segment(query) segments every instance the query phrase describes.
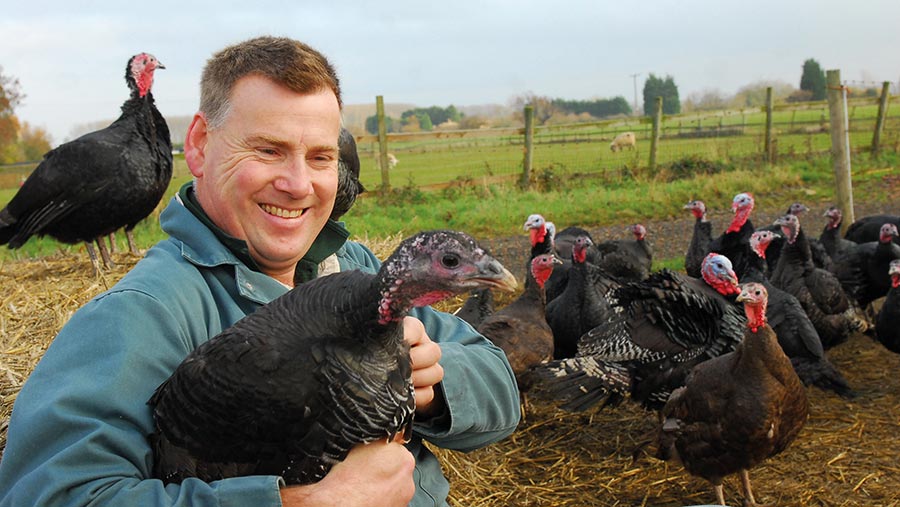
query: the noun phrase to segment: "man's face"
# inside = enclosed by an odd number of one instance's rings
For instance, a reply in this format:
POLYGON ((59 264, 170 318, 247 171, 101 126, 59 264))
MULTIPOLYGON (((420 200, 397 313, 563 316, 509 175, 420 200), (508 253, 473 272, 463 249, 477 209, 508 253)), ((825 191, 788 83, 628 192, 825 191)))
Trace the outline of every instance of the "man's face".
POLYGON ((229 110, 222 126, 210 131, 203 116, 196 115, 186 142, 186 153, 191 170, 196 178, 198 199, 210 218, 228 234, 247 242, 250 254, 264 272, 287 283, 292 279, 294 266, 306 253, 328 219, 334 203, 337 185, 338 138, 340 127, 340 110, 334 93, 329 90, 306 95, 300 95, 264 77, 251 75, 240 79, 232 90, 229 110))

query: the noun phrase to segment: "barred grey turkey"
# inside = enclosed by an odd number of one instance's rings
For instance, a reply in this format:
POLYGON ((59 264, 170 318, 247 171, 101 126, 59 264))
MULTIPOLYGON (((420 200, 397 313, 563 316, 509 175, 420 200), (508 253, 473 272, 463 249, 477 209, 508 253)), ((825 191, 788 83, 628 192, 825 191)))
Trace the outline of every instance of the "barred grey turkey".
POLYGON ((512 291, 517 283, 512 275, 465 234, 452 231, 430 231, 405 239, 374 275, 355 270, 324 276, 300 285, 251 314, 194 350, 150 398, 156 430, 149 438, 154 452, 154 477, 173 483, 195 476, 205 481, 244 475, 279 475, 288 483, 308 483, 318 481, 357 444, 409 435, 415 406, 408 344, 403 339, 402 320, 412 306, 423 306, 482 285, 512 291))
POLYGON ((131 234, 132 229, 155 209, 168 187, 172 174, 172 148, 169 130, 165 120, 156 107, 151 90, 155 70, 165 68, 155 57, 146 53, 140 53, 129 58, 125 71, 125 79, 131 94, 121 107, 121 116, 106 128, 86 134, 49 151, 0 214, 0 242, 13 249, 21 247, 33 235, 48 235, 64 243, 84 242, 96 273, 101 269, 92 242, 96 241, 105 266, 112 264, 107 250, 101 239, 124 226, 132 249, 136 251, 131 234))

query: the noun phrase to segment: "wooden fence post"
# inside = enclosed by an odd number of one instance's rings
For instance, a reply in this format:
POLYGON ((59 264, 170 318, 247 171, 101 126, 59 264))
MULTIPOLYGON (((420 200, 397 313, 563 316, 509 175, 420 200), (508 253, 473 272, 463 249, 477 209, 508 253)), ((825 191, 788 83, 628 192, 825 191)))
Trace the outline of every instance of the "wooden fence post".
POLYGON ((660 96, 656 98, 655 110, 653 118, 650 151, 649 168, 651 172, 655 172, 657 164, 657 154, 660 136, 661 122, 662 114, 663 98, 660 96))
POLYGON ((524 109, 525 128, 524 137, 524 151, 523 170, 519 184, 522 189, 527 189, 530 185, 532 165, 533 163, 533 147, 534 125, 534 109, 533 105, 526 105, 524 109))
POLYGON ((887 109, 891 83, 886 80, 883 84, 882 91, 879 103, 878 115, 876 121, 875 129, 872 142, 872 158, 877 157, 880 151, 881 137, 883 130, 887 109))
POLYGON ((389 192, 391 188, 390 184, 389 167, 387 156, 386 125, 383 96, 379 95, 376 98, 376 110, 378 130, 379 158, 379 163, 381 171, 382 183, 380 191, 382 194, 389 192))
POLYGON ((773 145, 772 141, 773 133, 773 87, 766 87, 766 116, 764 149, 765 159, 768 164, 773 164, 773 145))
POLYGON ((843 219, 841 227, 841 235, 845 233, 848 226, 855 221, 852 190, 848 124, 846 105, 846 88, 840 84, 840 70, 828 70, 826 74, 827 96, 829 105, 830 125, 832 143, 831 154, 832 152, 837 204, 843 214, 843 219))

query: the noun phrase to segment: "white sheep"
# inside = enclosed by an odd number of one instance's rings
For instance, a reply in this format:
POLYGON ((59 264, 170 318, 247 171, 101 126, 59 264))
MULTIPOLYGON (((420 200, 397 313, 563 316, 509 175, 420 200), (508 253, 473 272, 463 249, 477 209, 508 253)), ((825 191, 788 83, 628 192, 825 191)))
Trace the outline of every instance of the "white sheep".
POLYGON ((625 148, 632 150, 636 149, 636 135, 632 132, 625 132, 616 136, 610 144, 610 150, 613 152, 617 152, 625 148))
MULTIPOLYGON (((389 169, 393 169, 397 164, 398 160, 393 153, 387 153, 386 159, 389 169)), ((376 162, 378 162, 380 167, 380 155, 376 154, 376 162)))

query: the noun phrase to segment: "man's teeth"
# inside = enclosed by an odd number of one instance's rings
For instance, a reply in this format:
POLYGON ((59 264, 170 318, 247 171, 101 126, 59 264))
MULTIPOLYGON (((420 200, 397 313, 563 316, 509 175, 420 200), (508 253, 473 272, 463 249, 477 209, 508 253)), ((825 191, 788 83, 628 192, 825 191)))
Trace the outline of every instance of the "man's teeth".
POLYGON ((284 218, 297 218, 301 216, 304 210, 289 210, 266 204, 261 205, 261 207, 265 212, 272 215, 284 218))

